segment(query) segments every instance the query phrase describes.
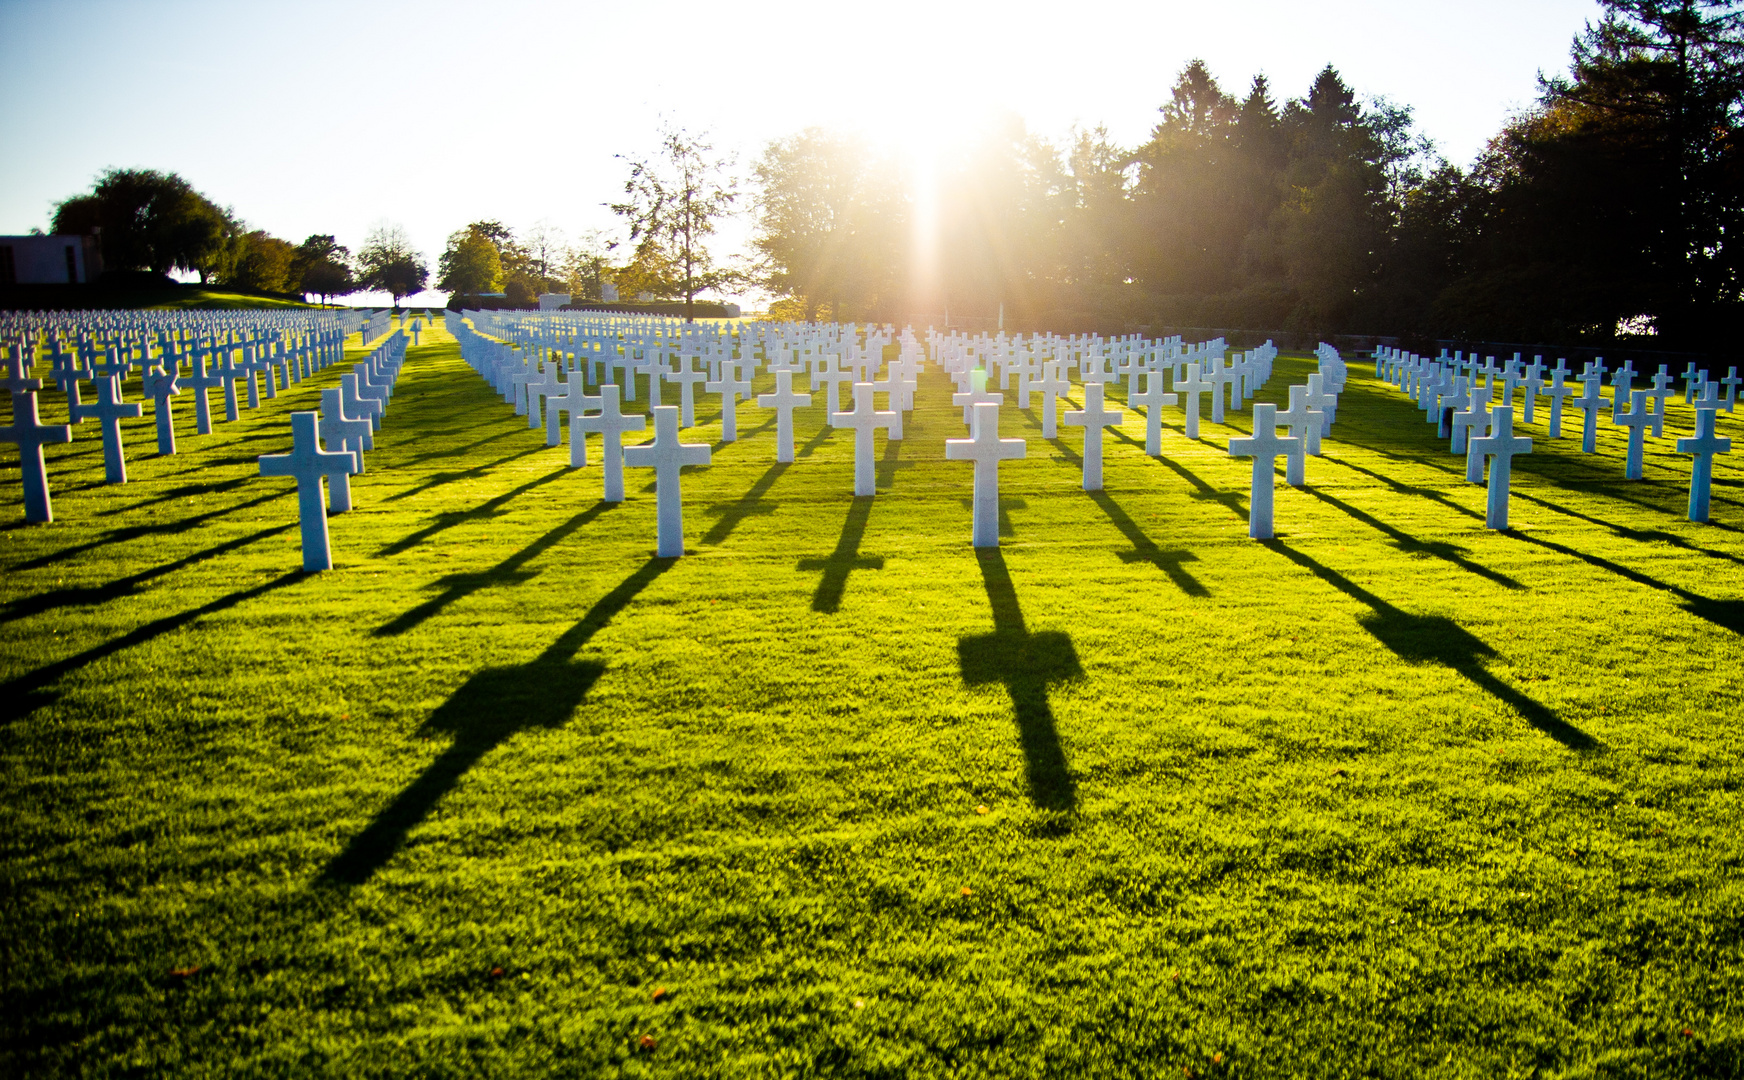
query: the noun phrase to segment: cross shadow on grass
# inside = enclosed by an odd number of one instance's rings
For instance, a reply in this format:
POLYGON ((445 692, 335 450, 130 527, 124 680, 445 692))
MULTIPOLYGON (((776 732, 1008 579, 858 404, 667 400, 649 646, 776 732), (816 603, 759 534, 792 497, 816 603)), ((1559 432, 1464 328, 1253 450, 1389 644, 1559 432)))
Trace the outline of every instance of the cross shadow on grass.
POLYGON ((157 619, 101 644, 59 661, 41 667, 0 684, 0 727, 23 718, 57 699, 59 695, 49 687, 61 677, 114 654, 147 642, 203 618, 228 609, 303 579, 307 575, 298 569, 251 588, 236 591, 192 609, 157 619))
POLYGON ((472 521, 485 520, 500 515, 502 506, 517 496, 565 475, 569 470, 563 466, 498 495, 471 509, 439 513, 430 524, 382 548, 378 553, 379 557, 393 556, 409 549, 443 531, 472 521))
POLYGON ((1423 554, 1442 559, 1460 568, 1511 590, 1525 590, 1525 586, 1516 579, 1472 561, 1467 556, 1467 549, 1448 542, 1422 541, 1395 527, 1391 526, 1354 506, 1311 485, 1303 485, 1300 490, 1325 502, 1358 521, 1388 536, 1399 549, 1408 554, 1423 554))
POLYGON ((1703 596, 1602 557, 1578 550, 1530 533, 1511 530, 1504 535, 1574 558, 1652 589, 1668 592, 1679 598, 1685 610, 1721 628, 1744 636, 1744 600, 1721 600, 1703 596))
POLYGON ((91 587, 79 586, 55 589, 10 601, 0 608, 0 624, 70 606, 90 606, 132 595, 141 584, 200 562, 241 548, 294 527, 294 522, 266 529, 187 555, 180 559, 91 587))
POLYGON ((254 482, 258 476, 241 476, 223 480, 211 481, 204 483, 180 485, 160 494, 135 502, 100 511, 99 516, 135 512, 144 507, 185 498, 195 498, 230 491, 254 482))
POLYGON ((1167 574, 1173 583, 1189 596, 1200 597, 1210 596, 1208 590, 1181 565, 1198 559, 1192 552, 1182 550, 1166 551, 1160 549, 1106 491, 1088 492, 1091 498, 1133 546, 1133 550, 1118 553, 1121 560, 1129 564, 1142 563, 1153 565, 1167 574))
POLYGON ((719 518, 701 539, 701 543, 718 544, 724 541, 742 521, 749 517, 774 513, 779 504, 764 501, 763 497, 790 467, 790 463, 776 462, 747 491, 743 497, 732 502, 712 504, 704 512, 719 518))
POLYGON ((896 471, 914 468, 917 463, 899 460, 903 440, 887 439, 883 454, 875 466, 875 488, 888 489, 892 487, 896 471))
POLYGON ((107 531, 96 539, 44 554, 12 568, 14 572, 40 568, 92 550, 100 550, 114 544, 155 536, 173 535, 189 531, 204 523, 223 516, 289 496, 294 497, 295 487, 287 489, 277 488, 267 493, 234 505, 175 520, 128 526, 107 531))
POLYGON ((487 463, 466 469, 432 473, 416 486, 387 497, 384 501, 388 502, 409 499, 440 486, 469 479, 481 479, 495 469, 519 458, 539 453, 550 448, 543 445, 510 454, 487 463))
POLYGON ((1304 553, 1275 539, 1258 541, 1349 596, 1373 609, 1359 619, 1360 624, 1386 647, 1409 664, 1437 663, 1448 667, 1491 696, 1511 707, 1534 727, 1574 751, 1592 751, 1600 746, 1591 736, 1558 717, 1553 710, 1497 678, 1483 663, 1495 655, 1492 649, 1453 620, 1444 616, 1413 614, 1400 609, 1304 553))
POLYGON ((538 538, 524 548, 485 571, 450 575, 436 581, 439 594, 371 632, 376 637, 394 636, 409 631, 452 604, 482 589, 519 583, 536 576, 536 572, 522 570, 524 565, 588 523, 620 504, 601 500, 538 538))
POLYGON ((560 727, 584 701, 587 693, 606 668, 596 661, 575 661, 575 654, 646 587, 673 565, 676 559, 651 559, 591 607, 584 617, 528 664, 486 669, 474 674, 426 719, 419 732, 452 734, 452 743, 328 863, 320 876, 324 883, 355 886, 364 883, 396 853, 410 832, 482 757, 522 730, 560 727))
POLYGON ((998 548, 977 549, 977 558, 994 618, 993 633, 959 639, 958 650, 962 678, 971 686, 998 683, 1004 687, 1012 700, 1021 748, 1024 754, 1030 799, 1038 808, 1066 813, 1076 811, 1076 790, 1048 698, 1048 688, 1054 684, 1083 678, 1083 672, 1069 635, 1059 631, 1029 632, 1008 569, 998 548))
POLYGON ((802 559, 797 566, 802 571, 822 571, 823 575, 812 600, 812 610, 821 613, 834 613, 838 611, 849 575, 855 570, 882 570, 884 558, 859 555, 859 548, 874 501, 873 497, 853 497, 836 548, 830 555, 820 559, 802 559))

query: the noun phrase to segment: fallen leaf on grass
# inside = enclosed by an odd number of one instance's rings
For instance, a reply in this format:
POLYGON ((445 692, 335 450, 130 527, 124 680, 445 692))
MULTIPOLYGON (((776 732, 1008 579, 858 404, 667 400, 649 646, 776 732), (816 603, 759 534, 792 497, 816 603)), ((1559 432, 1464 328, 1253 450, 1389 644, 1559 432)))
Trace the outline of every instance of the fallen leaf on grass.
POLYGON ((657 1043, 654 1037, 650 1034, 642 1034, 638 1040, 638 1046, 642 1051, 651 1052, 656 1048, 657 1043))
POLYGON ((200 965, 194 965, 192 966, 180 967, 172 969, 170 973, 173 977, 185 979, 191 977, 203 969, 200 965))
POLYGON ((853 1007, 857 1009, 862 1009, 865 1007, 865 1003, 864 999, 857 999, 859 998, 853 1000, 853 1007))
POLYGON ((1347 769, 1340 768, 1333 771, 1332 776, 1335 777, 1347 777, 1349 774, 1347 769))
POLYGON ((498 966, 492 968, 489 973, 489 977, 493 979, 497 979, 502 977, 507 973, 503 967, 498 966))
POLYGON ((991 811, 988 806, 984 804, 976 806, 976 813, 983 815, 987 814, 991 811))
POLYGON ((673 995, 671 991, 664 987, 659 987, 654 990, 651 997, 652 1003, 660 1003, 664 1001, 669 1001, 673 995))
POLYGON ((961 888, 961 895, 964 897, 969 897, 973 896, 973 890, 966 886, 961 888))

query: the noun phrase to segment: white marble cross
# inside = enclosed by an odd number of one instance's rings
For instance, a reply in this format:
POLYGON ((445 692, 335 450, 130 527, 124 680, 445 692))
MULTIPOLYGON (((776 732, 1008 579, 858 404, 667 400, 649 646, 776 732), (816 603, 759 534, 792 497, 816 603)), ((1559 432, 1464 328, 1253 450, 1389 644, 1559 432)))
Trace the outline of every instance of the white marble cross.
POLYGON ((1551 400, 1548 433, 1551 438, 1560 438, 1561 434, 1564 404, 1565 399, 1572 397, 1575 393, 1574 389, 1565 384, 1567 372, 1559 368, 1551 373, 1552 377, 1551 384, 1543 391, 1551 400))
POLYGON ((1275 461, 1277 456, 1294 452, 1301 446, 1301 439, 1294 437, 1279 437, 1275 431, 1276 405, 1268 403, 1255 404, 1252 412, 1253 432, 1250 437, 1229 439, 1228 450, 1230 456, 1252 456, 1249 538, 1270 540, 1273 536, 1273 491, 1275 484, 1275 461))
POLYGON ((1523 422, 1529 424, 1534 422, 1536 399, 1544 391, 1543 365, 1541 356, 1536 356, 1532 364, 1528 365, 1520 382, 1520 387, 1523 393, 1521 417, 1523 422))
MULTIPOLYGON (((682 504, 680 478, 682 465, 708 465, 713 454, 708 444, 684 444, 679 441, 679 408, 675 406, 658 406, 653 409, 655 438, 650 442, 625 448, 623 454, 624 464, 633 467, 649 467, 655 469, 657 514, 657 558, 672 558, 684 555, 682 504)), ((724 391, 724 398, 732 408, 732 390, 724 391)))
MULTIPOLYGON (((719 379, 705 382, 704 390, 721 395, 722 423, 721 442, 735 442, 737 438, 736 423, 740 391, 749 391, 751 383, 740 378, 738 361, 723 359, 720 365, 722 375, 719 379)), ((832 390, 832 401, 835 396, 832 390)))
POLYGON ((103 439, 106 483, 125 483, 127 478, 122 435, 119 422, 123 418, 136 418, 142 415, 141 404, 123 402, 118 374, 97 380, 98 402, 77 405, 76 419, 93 418, 99 420, 103 439))
POLYGON ((777 462, 790 463, 794 460, 794 445, 793 412, 795 408, 810 406, 812 396, 808 393, 795 393, 792 388, 793 368, 785 367, 776 370, 776 390, 772 393, 760 395, 756 400, 759 407, 777 409, 777 462))
POLYGON ((212 432, 211 412, 208 391, 222 384, 222 378, 216 374, 208 374, 206 367, 206 350, 194 349, 191 358, 193 372, 182 379, 182 385, 193 393, 197 434, 206 435, 212 432))
POLYGON ((1693 522, 1704 523, 1709 520, 1713 457, 1718 453, 1728 453, 1731 449, 1731 439, 1716 437, 1717 408, 1697 406, 1696 413, 1696 431, 1694 437, 1679 439, 1676 443, 1676 452, 1694 455, 1688 509, 1688 519, 1693 522))
MULTIPOLYGON (((341 374, 339 381, 343 405, 347 415, 368 419, 371 424, 372 431, 378 429, 384 413, 384 405, 378 398, 360 396, 358 392, 358 376, 354 372, 341 374)), ((373 449, 373 437, 365 445, 365 449, 373 449)))
POLYGON ((999 408, 997 404, 983 403, 976 406, 977 415, 971 425, 971 438, 946 440, 945 459, 973 461, 975 466, 972 507, 972 547, 999 547, 998 524, 998 463, 1002 460, 1022 459, 1025 455, 1026 447, 1023 439, 1001 439, 998 434, 999 408))
POLYGON ((1056 413, 1056 401, 1070 392, 1070 383, 1063 373, 1063 364, 1058 361, 1047 361, 1042 363, 1043 374, 1041 378, 1032 380, 1031 388, 1043 394, 1042 410, 1042 436, 1046 439, 1057 438, 1056 413))
POLYGON ((1744 381, 1738 374, 1737 366, 1730 366, 1727 377, 1716 381, 1726 386, 1725 409, 1729 414, 1735 410, 1738 389, 1744 381))
POLYGON ((987 389, 987 371, 977 368, 967 372, 970 390, 952 394, 952 404, 963 409, 963 422, 972 428, 979 415, 977 407, 983 404, 991 404, 997 407, 1004 405, 1004 396, 1000 391, 987 389))
POLYGON ((219 361, 213 372, 223 381, 226 422, 235 422, 239 416, 239 408, 236 381, 247 373, 235 363, 235 346, 228 344, 221 344, 218 348, 219 361))
POLYGON ((584 367, 579 365, 571 373, 568 382, 569 388, 564 400, 564 405, 569 411, 570 455, 569 462, 570 468, 578 468, 587 466, 587 429, 583 423, 587 409, 602 409, 604 395, 586 395, 584 384, 584 367))
POLYGON ((1163 371, 1159 368, 1137 372, 1142 376, 1144 389, 1135 393, 1129 393, 1127 405, 1144 407, 1146 418, 1146 433, 1145 454, 1153 457, 1161 455, 1162 407, 1178 405, 1179 398, 1178 394, 1162 392, 1163 371))
POLYGON ((838 367, 836 353, 825 353, 821 359, 819 369, 813 373, 811 380, 811 389, 814 393, 819 390, 821 384, 829 384, 825 404, 827 413, 837 412, 840 399, 838 388, 843 383, 851 384, 854 380, 852 372, 838 367))
POLYGON ((1662 438, 1664 415, 1667 400, 1675 394, 1672 384, 1674 380, 1668 371, 1667 365, 1660 365, 1658 371, 1650 380, 1651 388, 1647 393, 1653 403, 1652 435, 1656 438, 1662 438))
POLYGON ((1485 434, 1489 423, 1490 391, 1488 387, 1474 386, 1469 392, 1465 409, 1452 416, 1452 431, 1450 452, 1454 454, 1466 453, 1468 449, 1468 438, 1474 434, 1485 434))
POLYGON ((181 393, 178 378, 177 363, 174 357, 165 357, 167 367, 151 367, 142 378, 142 394, 153 399, 158 449, 159 455, 172 455, 176 453, 176 446, 170 397, 181 393))
POLYGON ((323 484, 324 477, 357 471, 357 459, 351 452, 331 452, 321 449, 318 431, 318 415, 311 410, 290 413, 294 447, 289 454, 260 456, 259 465, 261 476, 294 478, 297 482, 304 572, 326 571, 332 567, 323 484))
POLYGON ((1306 445, 1311 431, 1318 431, 1322 418, 1317 410, 1310 409, 1307 403, 1307 385, 1294 385, 1289 388, 1289 408, 1275 412, 1274 425, 1282 425, 1288 428, 1291 435, 1298 438, 1296 447, 1286 454, 1286 484, 1297 488, 1305 482, 1305 469, 1306 445))
POLYGON ((1086 491, 1102 491, 1103 457, 1103 430, 1105 426, 1120 424, 1124 416, 1123 410, 1104 408, 1105 382, 1091 381, 1084 384, 1084 409, 1065 412, 1064 421, 1068 426, 1084 427, 1084 440, 1082 458, 1082 488, 1086 491))
POLYGON ((680 384, 681 394, 681 425, 686 428, 695 426, 694 409, 695 385, 700 382, 706 382, 709 378, 708 372, 694 367, 694 362, 699 356, 695 353, 681 353, 678 370, 664 373, 664 377, 667 381, 680 384))
POLYGON ((1532 452, 1532 439, 1513 434, 1513 408, 1504 406, 1493 409, 1489 435, 1471 439, 1472 451, 1482 455, 1490 460, 1487 495, 1486 528, 1506 531, 1509 527, 1509 513, 1512 457, 1532 452))
POLYGON ((624 459, 621 441, 623 432, 645 430, 646 418, 642 413, 627 415, 620 411, 618 385, 607 383, 600 387, 600 413, 594 414, 572 415, 572 447, 578 436, 584 441, 587 433, 596 431, 602 435, 603 499, 610 502, 620 502, 624 500, 623 471, 624 459))
POLYGON ((1653 417, 1645 405, 1647 391, 1636 390, 1631 393, 1629 409, 1613 412, 1613 423, 1630 428, 1626 460, 1625 479, 1641 479, 1643 474, 1644 438, 1653 417))
POLYGON ((69 425, 44 425, 40 423, 35 392, 26 390, 12 393, 12 424, 0 428, 0 442, 15 443, 19 449, 25 519, 30 522, 51 522, 53 518, 44 457, 42 447, 47 444, 69 443, 73 435, 69 425))
POLYGON ((875 411, 873 383, 860 382, 853 385, 854 407, 852 411, 832 413, 830 417, 831 426, 837 428, 851 428, 855 430, 855 463, 854 496, 861 497, 875 495, 875 460, 874 443, 875 429, 879 427, 889 428, 895 416, 895 412, 875 411))
MULTIPOLYGON (((318 433, 323 441, 353 455, 355 463, 354 473, 359 474, 365 472, 364 449, 372 441, 372 427, 367 418, 350 419, 344 411, 342 391, 336 387, 322 389, 318 433)), ((331 476, 329 512, 342 513, 350 510, 352 506, 348 473, 335 473, 331 476)))
POLYGON ((1597 415, 1607 402, 1601 392, 1603 375, 1599 372, 1590 370, 1582 378, 1582 393, 1569 403, 1583 412, 1582 452, 1589 454, 1596 453, 1597 415))
POLYGON ((1222 394, 1217 385, 1206 378, 1200 363, 1196 360, 1188 360, 1185 365, 1185 375, 1177 373, 1174 383, 1174 391, 1184 395, 1184 407, 1185 411, 1184 432, 1187 438, 1198 439, 1200 431, 1200 398, 1202 394, 1214 391, 1222 394))

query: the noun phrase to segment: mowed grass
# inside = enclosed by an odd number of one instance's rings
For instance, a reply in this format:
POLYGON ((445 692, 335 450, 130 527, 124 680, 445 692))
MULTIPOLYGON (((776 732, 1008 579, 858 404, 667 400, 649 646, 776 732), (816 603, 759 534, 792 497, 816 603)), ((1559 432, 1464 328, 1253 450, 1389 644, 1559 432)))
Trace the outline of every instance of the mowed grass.
MULTIPOLYGON (((1513 532, 1483 529, 1484 498, 1412 405, 1355 362, 1333 436, 1296 491, 1279 485, 1276 542, 1246 538, 1247 465, 1222 449, 1248 415, 1187 440, 1171 410, 1162 460, 1144 457, 1139 414, 1109 439, 1104 493, 1081 492, 1077 428, 1044 442, 1036 413, 1007 408, 1004 435, 1027 437, 1029 458, 1001 466, 1005 543, 990 556, 970 549, 969 466, 943 460, 943 439, 964 434, 944 376, 930 371, 903 442, 879 441, 878 495, 852 499, 852 436, 824 431, 820 393, 798 420, 799 461, 775 465, 773 414, 742 405, 739 442, 719 445, 719 397, 702 394, 688 441, 715 443, 714 464, 685 473, 687 556, 656 560, 650 472, 628 470, 628 502, 601 504, 598 464, 574 470, 464 364, 440 331, 412 350, 350 513, 331 520, 336 570, 301 575, 292 484, 257 477, 256 456, 288 447, 287 411, 312 406, 339 366, 203 438, 181 399, 182 454, 155 458, 148 415, 127 425, 132 483, 106 487, 93 425, 49 453, 57 523, 23 526, 13 457, 0 477, 10 527, 0 533, 0 1071, 10 1075, 1155 1076, 1722 1076, 1744 1071, 1740 682, 1744 613, 1744 453, 1718 462, 1712 526, 1682 519, 1689 460, 1670 451, 1693 417, 1678 403, 1639 483, 1622 480, 1622 442, 1607 424, 1596 458, 1567 438, 1516 462, 1513 532)), ((1261 400, 1279 400, 1310 364, 1283 357, 1261 400)))

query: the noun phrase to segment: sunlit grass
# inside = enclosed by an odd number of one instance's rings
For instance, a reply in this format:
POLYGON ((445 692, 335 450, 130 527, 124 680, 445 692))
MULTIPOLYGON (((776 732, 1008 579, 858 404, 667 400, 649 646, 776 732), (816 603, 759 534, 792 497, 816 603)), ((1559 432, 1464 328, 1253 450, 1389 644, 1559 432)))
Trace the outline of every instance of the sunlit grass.
MULTIPOLYGON (((1405 400, 1356 371, 1324 458, 1309 461, 1307 489, 1277 493, 1278 542, 1245 538, 1246 465, 1221 449, 1234 427, 1165 432, 1165 461, 1144 458, 1140 416, 1110 440, 1104 494, 1079 491, 1076 433, 1049 445, 1036 417, 1008 409, 1004 434, 1028 437, 1029 458, 1002 467, 1006 546, 990 557, 969 549, 969 469, 941 455, 962 424, 933 372, 904 442, 880 445, 879 495, 852 499, 852 439, 823 432, 821 394, 797 426, 800 460, 777 467, 771 414, 744 406, 737 441, 685 477, 689 556, 656 561, 650 477, 632 469, 625 505, 601 505, 598 467, 572 471, 434 334, 412 351, 351 513, 332 520, 335 572, 300 575, 291 485, 256 477, 255 457, 288 444, 287 409, 310 407, 337 368, 205 438, 183 403, 182 456, 152 458, 151 416, 129 424, 133 484, 107 488, 91 425, 49 455, 58 522, 0 531, 0 916, 5 1072, 35 1074, 1124 1075, 1731 1074, 1740 1059, 1739 674, 1744 613, 1739 459, 1719 463, 1713 527, 1681 520, 1687 460, 1654 443, 1645 482, 1625 483, 1615 434, 1589 459, 1569 440, 1517 461, 1513 534, 1483 530, 1483 498, 1405 400)), ((704 394, 689 441, 718 439, 718 397, 704 394)), ((1264 399, 1277 399, 1308 364, 1285 357, 1264 399)), ((16 522, 17 476, 0 474, 16 522)))

